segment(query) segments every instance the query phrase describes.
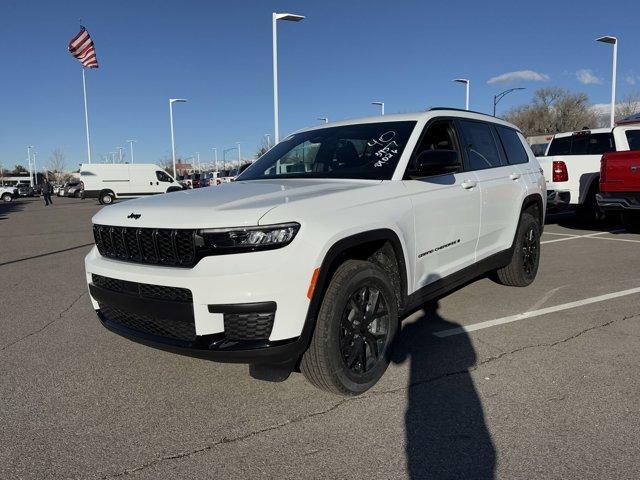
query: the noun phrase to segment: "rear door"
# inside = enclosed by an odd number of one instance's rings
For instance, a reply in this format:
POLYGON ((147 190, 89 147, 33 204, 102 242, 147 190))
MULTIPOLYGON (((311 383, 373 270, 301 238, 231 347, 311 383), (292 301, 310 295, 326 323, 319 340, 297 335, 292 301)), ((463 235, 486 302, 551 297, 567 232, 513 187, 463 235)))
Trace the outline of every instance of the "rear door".
POLYGON ((465 155, 466 169, 475 173, 477 177, 481 198, 481 212, 480 231, 476 251, 476 259, 480 260, 510 247, 512 243, 523 197, 526 187, 522 172, 517 165, 511 165, 507 163, 497 132, 491 123, 476 120, 460 119, 458 123, 462 138, 465 155))
POLYGON ((462 158, 454 122, 449 119, 436 119, 427 125, 408 165, 404 181, 413 205, 415 232, 415 252, 416 264, 414 281, 417 289, 475 263, 475 251, 480 225, 480 193, 474 172, 464 172, 461 160, 459 172, 435 174, 426 177, 412 176, 412 166, 421 151, 439 149, 457 151, 460 158, 462 158))

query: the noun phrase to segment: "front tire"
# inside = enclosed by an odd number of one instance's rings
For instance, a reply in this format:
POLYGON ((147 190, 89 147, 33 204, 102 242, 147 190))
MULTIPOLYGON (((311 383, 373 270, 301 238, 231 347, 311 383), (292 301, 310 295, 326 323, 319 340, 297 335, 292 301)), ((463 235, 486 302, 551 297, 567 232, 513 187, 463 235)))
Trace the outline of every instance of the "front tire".
POLYGON ((319 311, 314 334, 309 348, 302 357, 301 371, 310 383, 319 388, 339 395, 359 395, 375 385, 387 369, 390 359, 390 349, 398 327, 398 317, 397 304, 391 281, 385 271, 373 263, 357 260, 346 260, 336 271, 326 291, 319 311))
POLYGON ((539 264, 540 252, 540 243, 541 227, 538 218, 526 210, 521 215, 521 217, 514 241, 514 249, 510 263, 504 267, 496 271, 498 283, 508 286, 515 286, 522 287, 530 285, 534 280, 536 276, 539 264))
POLYGON ((13 199, 13 197, 8 193, 6 193, 2 195, 2 201, 6 203, 8 203, 12 201, 13 199))

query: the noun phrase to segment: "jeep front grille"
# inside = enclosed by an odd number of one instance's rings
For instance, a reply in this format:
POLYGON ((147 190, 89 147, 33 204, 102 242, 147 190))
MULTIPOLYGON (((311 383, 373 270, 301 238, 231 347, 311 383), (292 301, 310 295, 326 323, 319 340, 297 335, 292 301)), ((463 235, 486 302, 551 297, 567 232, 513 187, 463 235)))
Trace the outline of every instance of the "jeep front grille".
POLYGON ((195 239, 196 230, 186 229, 162 229, 123 227, 99 225, 93 225, 93 232, 96 245, 101 255, 110 258, 132 262, 157 265, 185 267, 193 267, 197 262, 195 239))

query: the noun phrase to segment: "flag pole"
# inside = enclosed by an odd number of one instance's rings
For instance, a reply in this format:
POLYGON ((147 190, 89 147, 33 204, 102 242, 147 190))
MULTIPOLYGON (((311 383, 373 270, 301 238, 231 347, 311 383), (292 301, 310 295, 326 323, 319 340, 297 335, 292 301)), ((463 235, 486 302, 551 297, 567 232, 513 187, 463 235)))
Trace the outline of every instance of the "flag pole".
POLYGON ((85 69, 83 66, 82 71, 83 90, 84 98, 84 103, 85 123, 86 133, 87 147, 88 163, 91 163, 91 153, 90 138, 88 118, 87 98, 86 85, 85 73, 85 69))

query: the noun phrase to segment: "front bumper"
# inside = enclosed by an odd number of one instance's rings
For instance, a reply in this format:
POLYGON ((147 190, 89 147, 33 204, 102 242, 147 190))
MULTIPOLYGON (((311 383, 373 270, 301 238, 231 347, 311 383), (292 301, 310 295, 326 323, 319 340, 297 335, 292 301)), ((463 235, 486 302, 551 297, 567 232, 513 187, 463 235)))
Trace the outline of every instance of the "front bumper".
MULTIPOLYGON (((279 363, 297 359, 304 349, 304 343, 301 339, 309 304, 306 293, 313 271, 312 260, 291 262, 291 256, 297 247, 293 244, 279 250, 203 258, 194 268, 180 268, 135 264, 102 257, 94 247, 85 259, 87 281, 91 300, 101 322, 107 328, 134 341, 177 353, 224 362, 247 363, 279 363), (94 274, 127 283, 189 290, 190 297, 187 303, 167 301, 160 298, 135 298, 125 293, 106 290, 93 282, 94 274), (131 323, 110 319, 110 309, 137 315, 157 315, 165 320, 186 321, 191 322, 194 336, 177 338, 138 328, 131 328, 131 323), (238 327, 230 327, 229 315, 238 317, 245 313, 265 311, 255 306, 273 304, 273 314, 269 332, 259 338, 238 339, 238 327)), ((245 333, 252 328, 261 328, 253 318, 250 323, 239 326, 245 333)))
POLYGON ((612 193, 605 193, 596 193, 596 201, 601 209, 609 211, 627 211, 629 210, 640 211, 640 194, 636 193, 630 193, 625 195, 618 192, 612 193))

